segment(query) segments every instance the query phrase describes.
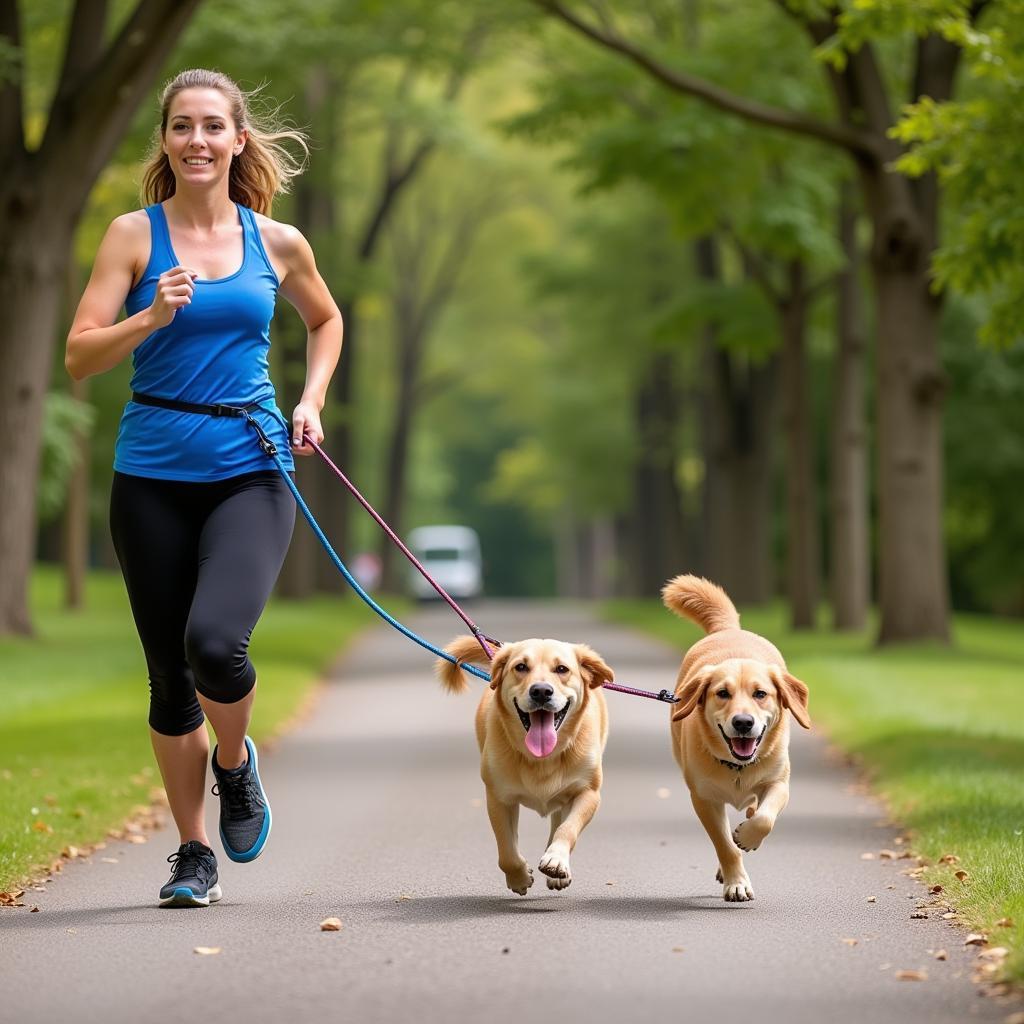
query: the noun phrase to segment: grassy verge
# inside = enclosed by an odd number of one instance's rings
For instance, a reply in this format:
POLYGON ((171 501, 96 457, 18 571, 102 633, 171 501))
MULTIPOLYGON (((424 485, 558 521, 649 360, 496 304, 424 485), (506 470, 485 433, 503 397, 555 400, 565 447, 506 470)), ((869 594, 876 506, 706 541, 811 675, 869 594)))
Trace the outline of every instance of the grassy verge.
MULTIPOLYGON (((1024 984, 1024 628, 1021 623, 958 615, 953 649, 924 644, 876 651, 866 634, 794 633, 786 627, 784 609, 776 607, 743 613, 743 626, 772 638, 783 653, 791 670, 809 685, 811 718, 840 746, 860 760, 896 819, 909 829, 915 851, 931 863, 925 875, 930 884, 940 884, 965 923, 989 934, 991 945, 1009 947, 1004 976, 1024 984), (960 858, 957 864, 938 864, 947 853, 960 858), (964 882, 955 877, 956 870, 968 872, 964 882)), ((606 607, 610 617, 664 639, 682 650, 701 634, 651 601, 614 602, 606 607)))
MULTIPOLYGON (((152 790, 159 785, 147 729, 148 691, 143 658, 119 575, 96 573, 90 577, 85 611, 71 614, 62 609, 58 574, 44 569, 33 578, 32 602, 38 635, 31 639, 0 639, 0 891, 9 890, 39 866, 50 864, 66 846, 89 846, 149 802, 152 790)), ((296 712, 332 659, 373 615, 357 601, 320 597, 297 603, 271 601, 253 636, 252 652, 260 677, 251 733, 257 740, 270 734, 296 712)))

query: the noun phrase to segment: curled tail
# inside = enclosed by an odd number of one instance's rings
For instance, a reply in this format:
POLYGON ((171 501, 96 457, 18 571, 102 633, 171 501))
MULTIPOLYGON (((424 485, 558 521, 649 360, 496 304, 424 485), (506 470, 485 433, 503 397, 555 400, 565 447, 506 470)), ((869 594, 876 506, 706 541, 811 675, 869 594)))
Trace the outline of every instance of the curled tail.
MULTIPOLYGON (((490 661, 485 654, 476 638, 470 635, 462 635, 453 640, 443 649, 459 661, 477 664, 486 668, 490 666, 490 661)), ((459 666, 439 657, 435 663, 435 671, 444 689, 450 693, 458 694, 470 689, 464 673, 459 666)))
POLYGON ((739 614, 730 599, 722 588, 706 579, 692 575, 680 575, 667 582, 662 590, 662 600, 666 607, 681 617, 689 619, 704 629, 707 634, 726 629, 740 629, 739 614))

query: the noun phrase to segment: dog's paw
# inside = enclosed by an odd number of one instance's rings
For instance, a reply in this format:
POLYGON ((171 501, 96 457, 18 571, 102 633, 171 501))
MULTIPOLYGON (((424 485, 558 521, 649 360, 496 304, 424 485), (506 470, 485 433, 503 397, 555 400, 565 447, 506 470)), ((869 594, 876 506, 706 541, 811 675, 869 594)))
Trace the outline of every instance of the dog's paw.
POLYGON ((772 822, 764 816, 755 815, 740 823, 733 832, 732 837, 737 846, 744 851, 751 852, 757 850, 764 840, 772 830, 772 822))
POLYGON ((538 865, 540 871, 547 876, 547 885, 549 889, 560 890, 568 887, 572 880, 569 858, 556 851, 547 850, 538 865))
POLYGON ((514 870, 505 872, 506 882, 509 889, 519 895, 525 895, 534 882, 533 872, 524 861, 523 864, 514 870))
POLYGON ((744 874, 737 879, 733 879, 724 883, 723 888, 723 897, 726 902, 742 902, 749 901, 754 899, 754 892, 749 879, 744 874))

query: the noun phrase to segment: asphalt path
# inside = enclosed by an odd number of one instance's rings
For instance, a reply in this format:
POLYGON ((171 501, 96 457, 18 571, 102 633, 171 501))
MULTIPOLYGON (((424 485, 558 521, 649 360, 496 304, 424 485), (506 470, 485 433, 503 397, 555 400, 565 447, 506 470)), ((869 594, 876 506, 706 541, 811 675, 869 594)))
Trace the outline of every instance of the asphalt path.
MULTIPOLYGON (((435 683, 428 654, 382 625, 367 634, 339 664, 305 723, 261 755, 261 773, 273 806, 274 828, 265 854, 249 866, 219 860, 224 899, 208 909, 163 910, 154 905, 178 839, 170 828, 154 833, 144 846, 112 841, 102 852, 72 863, 41 892, 28 891, 25 909, 0 911, 0 1022, 144 1023, 217 1019, 296 1024, 319 1020, 461 1022, 685 1020, 727 1022, 926 1022, 1003 1021, 1012 1008, 980 996, 971 980, 977 949, 963 946, 964 931, 934 910, 918 910, 928 891, 901 872, 912 862, 877 859, 880 849, 898 850, 898 831, 819 734, 794 729, 792 797, 772 836, 745 861, 758 898, 742 905, 723 902, 711 845, 696 819, 670 750, 667 706, 621 693, 607 693, 611 722, 601 809, 575 848, 571 888, 550 894, 541 875, 525 898, 505 890, 483 804, 472 724, 477 694, 449 697, 435 683), (926 981, 898 980, 902 970, 925 971, 926 981), (340 918, 341 931, 320 931, 326 917, 340 918)), ((491 602, 472 609, 489 633, 508 639, 541 635, 589 642, 614 666, 619 682, 654 690, 672 686, 681 651, 599 621, 583 606, 491 602)), ((419 610, 410 624, 441 644, 460 630, 447 608, 419 610)), ((535 866, 543 852, 548 824, 524 809, 521 821, 522 850, 535 866)))

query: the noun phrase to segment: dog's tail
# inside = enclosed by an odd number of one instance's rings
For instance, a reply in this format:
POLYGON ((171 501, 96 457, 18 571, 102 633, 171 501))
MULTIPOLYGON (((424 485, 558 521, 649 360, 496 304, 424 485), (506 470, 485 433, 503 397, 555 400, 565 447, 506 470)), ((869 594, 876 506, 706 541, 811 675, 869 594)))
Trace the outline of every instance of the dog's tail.
POLYGON ((435 663, 435 671, 444 689, 450 693, 458 694, 467 691, 470 687, 461 668, 461 663, 467 662, 489 667, 490 663, 476 638, 470 635, 463 635, 452 640, 444 649, 449 654, 456 658, 459 664, 454 664, 446 659, 438 658, 435 663))
POLYGON ((722 588, 706 579, 692 575, 680 575, 667 582, 662 590, 662 599, 666 607, 681 617, 689 619, 704 629, 707 634, 726 629, 738 629, 740 625, 739 615, 733 603, 722 588))

